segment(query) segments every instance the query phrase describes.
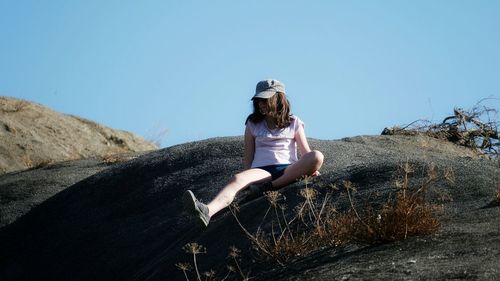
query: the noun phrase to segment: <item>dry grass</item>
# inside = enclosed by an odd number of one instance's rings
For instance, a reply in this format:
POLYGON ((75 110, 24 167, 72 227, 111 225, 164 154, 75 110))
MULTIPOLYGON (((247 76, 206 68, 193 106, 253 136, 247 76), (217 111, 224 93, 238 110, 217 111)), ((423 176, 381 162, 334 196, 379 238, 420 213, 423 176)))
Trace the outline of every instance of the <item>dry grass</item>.
POLYGON ((195 242, 187 244, 183 247, 184 251, 192 256, 193 262, 180 262, 175 264, 176 268, 181 271, 182 271, 184 276, 187 281, 191 281, 189 277, 191 275, 194 279, 199 281, 203 280, 208 281, 215 280, 219 280, 223 281, 234 275, 238 275, 241 279, 247 281, 251 279, 248 273, 244 273, 240 265, 241 251, 233 245, 229 249, 229 253, 227 257, 229 261, 227 265, 227 271, 224 277, 216 279, 218 277, 217 272, 211 269, 200 273, 197 255, 207 253, 205 247, 195 242), (190 274, 194 266, 194 275, 190 274))
POLYGON ((455 174, 453 168, 449 167, 446 167, 444 173, 443 177, 451 184, 454 185, 455 183, 455 174))
MULTIPOLYGON (((323 248, 339 247, 354 243, 369 244, 386 243, 404 239, 414 235, 432 234, 439 229, 440 223, 437 217, 440 206, 429 203, 428 194, 439 177, 436 167, 432 164, 428 166, 421 181, 412 180, 416 168, 408 163, 403 163, 393 181, 394 188, 384 200, 379 194, 362 195, 351 181, 343 181, 339 188, 335 183, 324 188, 323 194, 316 189, 310 178, 303 178, 304 187, 298 191, 301 201, 289 213, 285 197, 278 191, 265 192, 265 196, 269 204, 261 223, 255 232, 250 232, 238 218, 239 207, 234 203, 229 208, 236 221, 252 244, 256 254, 264 261, 271 261, 285 267, 291 261, 323 248), (339 211, 338 205, 345 206, 339 211), (266 221, 266 227, 261 226, 266 221), (373 202, 380 202, 376 206, 373 202)), ((240 265, 240 251, 232 246, 228 256, 229 262, 225 276, 218 277, 214 270, 199 274, 196 256, 201 253, 206 253, 204 248, 195 243, 191 243, 185 246, 185 250, 193 255, 193 266, 189 263, 179 263, 175 266, 183 272, 186 280, 190 280, 188 275, 194 267, 197 280, 225 280, 230 277, 240 278, 244 280, 250 280, 249 273, 245 274, 240 265)), ((454 177, 452 170, 446 169, 441 176, 451 182, 454 177)), ((497 190, 497 200, 500 200, 500 186, 497 190)))
POLYGON ((41 160, 32 160, 29 154, 25 154, 21 159, 24 165, 27 169, 37 169, 46 167, 54 163, 52 160, 43 159, 41 160))
POLYGON ((161 147, 161 145, 167 135, 169 134, 170 130, 166 128, 165 128, 159 124, 157 124, 151 129, 147 131, 146 136, 147 134, 146 140, 158 147, 161 147))
POLYGON ((68 153, 67 159, 70 160, 79 160, 84 158, 84 155, 81 153, 79 151, 75 146, 70 146, 68 153))
POLYGON ((101 157, 101 161, 109 165, 113 164, 118 163, 124 162, 129 160, 129 157, 125 155, 121 154, 108 154, 101 157))
POLYGON ((497 120, 498 113, 496 109, 481 105, 481 103, 489 99, 483 99, 476 104, 471 110, 466 110, 459 108, 455 108, 452 115, 445 118, 441 123, 435 124, 425 120, 418 120, 404 127, 395 126, 391 128, 385 128, 382 133, 384 135, 405 135, 416 136, 423 135, 452 142, 458 145, 467 147, 477 152, 492 158, 500 158, 500 138, 499 129, 500 121, 497 120))
POLYGON ((356 204, 356 187, 350 182, 345 180, 342 184, 350 208, 341 212, 335 207, 337 202, 332 199, 334 194, 338 189, 336 185, 331 185, 323 196, 315 189, 310 186, 309 179, 305 179, 305 187, 298 192, 303 200, 294 208, 293 215, 287 216, 285 211, 287 207, 281 194, 276 191, 265 193, 270 205, 263 219, 270 218, 270 229, 264 231, 260 225, 255 232, 251 233, 242 225, 237 216, 237 208, 232 207, 231 211, 240 226, 253 245, 257 253, 266 260, 271 260, 283 266, 292 259, 306 255, 311 252, 326 247, 336 247, 352 243, 363 243, 374 244, 390 242, 403 239, 413 235, 430 234, 439 229, 440 225, 437 215, 440 207, 428 203, 426 195, 437 178, 436 168, 432 165, 428 168, 425 180, 416 186, 410 186, 410 179, 415 170, 413 166, 407 163, 401 166, 401 175, 394 180, 395 190, 381 206, 374 206, 370 204, 371 197, 365 198, 364 204, 356 204))
POLYGON ((0 100, 1 104, 1 110, 6 113, 14 113, 22 111, 26 109, 30 104, 28 101, 22 100, 17 101, 10 103, 8 103, 2 100, 0 100))
POLYGON ((18 133, 17 129, 13 127, 8 125, 9 124, 5 123, 3 125, 5 131, 14 134, 12 135, 17 135, 17 131, 18 133))
POLYGON ((108 153, 108 154, 101 156, 100 157, 101 161, 109 165, 111 165, 117 163, 121 163, 129 161, 134 159, 138 157, 138 154, 130 153, 108 153))
MULTIPOLYGON (((424 198, 416 191, 408 192, 398 191, 394 200, 390 200, 379 209, 375 209, 368 206, 363 211, 361 215, 355 217, 358 219, 353 221, 348 213, 344 215, 343 221, 351 222, 347 228, 346 235, 351 236, 353 240, 365 242, 372 244, 390 242, 405 239, 409 236, 416 235, 433 233, 439 228, 440 224, 436 216, 437 207, 426 203, 424 198)), ((349 239, 347 236, 343 239, 349 239)))

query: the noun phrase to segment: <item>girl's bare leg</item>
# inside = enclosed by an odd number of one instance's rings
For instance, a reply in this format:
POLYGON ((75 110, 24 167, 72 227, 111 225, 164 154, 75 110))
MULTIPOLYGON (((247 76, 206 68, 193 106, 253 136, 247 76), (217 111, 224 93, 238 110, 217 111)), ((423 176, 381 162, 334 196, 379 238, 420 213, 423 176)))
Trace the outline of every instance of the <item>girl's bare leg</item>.
POLYGON ((255 183, 263 182, 267 181, 271 179, 271 174, 264 170, 256 168, 246 170, 235 175, 229 182, 218 194, 211 202, 207 204, 209 211, 209 216, 211 217, 222 209, 230 205, 238 191, 242 190, 249 185, 255 183))
POLYGON ((324 156, 321 152, 314 150, 302 156, 298 161, 287 167, 283 175, 272 182, 273 188, 280 188, 289 184, 295 181, 301 177, 305 175, 311 175, 320 169, 323 163, 324 156))

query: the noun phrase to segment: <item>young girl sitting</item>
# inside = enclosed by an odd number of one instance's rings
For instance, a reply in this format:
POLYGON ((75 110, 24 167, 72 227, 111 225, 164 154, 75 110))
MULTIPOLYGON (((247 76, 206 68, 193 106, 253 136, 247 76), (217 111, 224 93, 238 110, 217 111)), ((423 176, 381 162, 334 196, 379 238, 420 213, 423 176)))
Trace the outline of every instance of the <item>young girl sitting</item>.
POLYGON ((244 170, 235 175, 210 203, 204 204, 198 201, 192 191, 188 190, 183 194, 183 199, 186 210, 207 226, 211 217, 222 209, 230 205, 237 193, 251 184, 258 184, 265 183, 266 189, 277 189, 285 186, 305 175, 315 176, 319 174, 319 170, 323 162, 323 154, 317 150, 312 151, 307 141, 304 130, 304 123, 296 116, 290 114, 290 105, 286 97, 284 84, 277 80, 265 80, 257 83, 256 92, 253 98, 253 113, 249 115, 246 121, 246 127, 244 137, 244 170), (297 148, 300 152, 300 160, 297 154, 297 148))

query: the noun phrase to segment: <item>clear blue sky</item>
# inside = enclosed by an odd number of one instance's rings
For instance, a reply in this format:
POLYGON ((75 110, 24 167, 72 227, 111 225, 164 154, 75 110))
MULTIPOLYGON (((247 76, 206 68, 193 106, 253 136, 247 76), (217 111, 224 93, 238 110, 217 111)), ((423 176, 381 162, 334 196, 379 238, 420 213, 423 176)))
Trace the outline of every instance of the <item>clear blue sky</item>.
MULTIPOLYGON (((500 1, 490 0, 412 1, 408 0, 378 1, 190 1, 184 0, 144 1, 62 0, 40 1, 0 0, 0 95, 17 97, 37 102, 61 112, 78 115, 114 128, 130 131, 148 138, 154 138, 161 130, 168 129, 161 146, 166 146, 218 136, 243 135, 245 117, 250 113, 255 84, 262 79, 275 78, 285 82, 293 112, 305 121, 307 135, 314 138, 333 139, 357 135, 377 135, 387 126, 407 124, 418 119, 441 121, 455 106, 469 108, 482 98, 500 96, 500 1)), ((500 108, 498 100, 492 100, 490 105, 500 108)))

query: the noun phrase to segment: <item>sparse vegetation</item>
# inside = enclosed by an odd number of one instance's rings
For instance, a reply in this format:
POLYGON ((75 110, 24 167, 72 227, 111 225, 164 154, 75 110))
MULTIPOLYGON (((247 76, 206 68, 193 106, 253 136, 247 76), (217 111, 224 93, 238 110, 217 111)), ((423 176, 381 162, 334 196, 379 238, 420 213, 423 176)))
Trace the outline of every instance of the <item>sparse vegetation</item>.
POLYGON ((13 133, 11 134, 15 135, 17 134, 17 129, 8 125, 9 124, 4 123, 3 126, 4 130, 9 133, 13 133))
POLYGON ((482 100, 470 110, 466 110, 459 108, 455 108, 453 115, 446 117, 441 123, 433 124, 428 121, 419 120, 403 127, 396 126, 391 128, 385 128, 382 133, 384 135, 424 135, 443 140, 447 140, 456 144, 470 148, 482 154, 499 159, 500 153, 500 137, 498 129, 500 123, 497 119, 497 110, 486 106, 482 106, 481 103, 486 100, 482 100))
POLYGON ((67 155, 68 160, 79 160, 84 158, 84 155, 80 152, 76 146, 71 145, 68 150, 67 155))
MULTIPOLYGON (((156 146, 129 132, 113 129, 83 118, 57 112, 40 104, 16 98, 6 97, 0 97, 0 135, 4 137, 0 143, 0 149, 3 153, 2 164, 5 168, 0 173, 10 172, 43 166, 50 163, 71 160, 79 160, 85 158, 99 158, 104 155, 155 150, 156 146), (47 160, 37 162, 38 158, 47 160), (28 153, 30 158, 24 156, 28 153)), ((106 159, 111 162, 118 161, 120 159, 106 159)))
POLYGON ((203 246, 193 242, 185 245, 184 249, 187 253, 191 253, 193 256, 193 262, 197 277, 199 281, 201 281, 201 279, 198 267, 197 260, 196 256, 199 254, 204 254, 206 253, 206 249, 203 246))
MULTIPOLYGON (((372 244, 382 243, 405 239, 409 236, 434 233, 439 228, 440 223, 437 217, 438 205, 429 203, 427 196, 429 190, 437 179, 437 174, 436 167, 431 164, 426 171, 427 175, 423 182, 415 184, 412 188, 410 182, 410 176, 415 172, 415 168, 411 165, 406 163, 401 166, 401 177, 395 180, 395 195, 393 199, 391 195, 385 204, 378 208, 374 207, 368 205, 362 209, 361 215, 357 215, 358 223, 354 222, 351 231, 355 241, 360 241, 372 244), (360 222, 367 228, 363 231, 360 222)), ((356 211, 353 205, 352 210, 356 211)), ((348 193, 350 189, 346 187, 348 193)))
POLYGON ((338 202, 333 200, 334 194, 338 189, 333 183, 322 197, 319 191, 311 187, 309 177, 304 180, 305 186, 299 193, 303 201, 295 207, 292 217, 287 217, 284 211, 287 207, 281 194, 276 191, 267 192, 266 197, 270 204, 266 216, 272 213, 271 229, 266 232, 259 226, 254 235, 250 233, 237 218, 237 208, 230 209, 241 228, 253 244, 255 249, 260 256, 270 259, 283 266, 291 259, 295 258, 324 247, 337 247, 352 243, 364 243, 373 244, 389 242, 404 239, 412 235, 427 234, 432 233, 438 229, 440 224, 436 214, 439 209, 436 205, 428 203, 426 195, 437 178, 436 168, 432 165, 428 167, 426 180, 415 187, 410 187, 410 178, 415 169, 412 165, 407 163, 401 166, 402 176, 395 180, 395 190, 381 206, 375 206, 370 203, 371 195, 365 199, 363 204, 358 205, 355 201, 356 188, 352 182, 346 180, 341 183, 347 198, 349 208, 342 211, 337 208, 338 202))
MULTIPOLYGON (((290 261, 304 256, 316 250, 328 247, 340 247, 351 243, 372 244, 386 243, 404 239, 414 235, 430 234, 438 230, 441 225, 437 216, 440 209, 438 205, 430 203, 429 192, 439 177, 437 169, 432 163, 425 170, 425 178, 419 182, 412 181, 412 176, 417 169, 409 163, 403 163, 394 179, 392 191, 385 195, 387 199, 381 199, 381 194, 367 194, 358 192, 355 184, 347 180, 339 182, 340 189, 335 182, 323 188, 323 195, 314 185, 311 178, 307 177, 303 179, 304 187, 298 192, 301 200, 297 205, 293 207, 293 212, 285 212, 288 208, 284 195, 277 191, 269 191, 264 194, 269 204, 262 221, 267 223, 265 228, 260 224, 254 232, 249 231, 238 218, 239 207, 235 204, 230 205, 230 211, 245 234, 252 244, 256 254, 264 261, 271 261, 285 267, 290 261)), ((454 182, 454 175, 451 169, 445 169, 441 176, 450 182, 454 182)), ((233 269, 237 268, 241 275, 242 280, 248 280, 248 275, 244 275, 236 259, 233 269)), ((240 255, 239 251, 233 250, 229 256, 235 258, 240 255)))
MULTIPOLYGON (((196 280, 201 281, 203 276, 203 280, 208 281, 213 280, 217 277, 217 273, 213 269, 200 273, 198 266, 197 254, 207 254, 205 247, 195 242, 193 242, 185 245, 183 248, 185 252, 192 255, 193 259, 192 264, 188 262, 184 262, 176 263, 175 265, 178 270, 182 271, 186 280, 190 281, 188 273, 192 270, 194 265, 196 277, 195 275, 196 280)), ((223 278, 218 280, 224 281, 234 274, 238 274, 244 281, 250 280, 249 273, 244 273, 240 265, 240 255, 241 251, 234 246, 230 246, 228 257, 229 262, 227 265, 227 273, 223 278)))
POLYGON ((131 157, 123 154, 108 154, 101 157, 101 160, 108 165, 124 162, 130 160, 131 157))
POLYGON ((169 129, 163 127, 159 125, 155 125, 153 129, 148 130, 146 140, 150 142, 160 148, 163 141, 169 132, 169 129))
POLYGON ((182 271, 187 281, 188 280, 189 280, 187 273, 188 272, 192 270, 192 268, 191 264, 187 263, 178 263, 174 265, 178 268, 176 269, 178 269, 182 271))
POLYGON ((4 98, 0 98, 0 102, 1 110, 5 113, 14 113, 22 111, 27 108, 30 104, 28 101, 22 100, 16 100, 15 102, 11 103, 7 103, 5 99, 4 98))
POLYGON ((29 154, 25 154, 22 158, 22 161, 27 169, 37 169, 46 167, 54 163, 53 161, 45 159, 39 160, 32 160, 29 154))

